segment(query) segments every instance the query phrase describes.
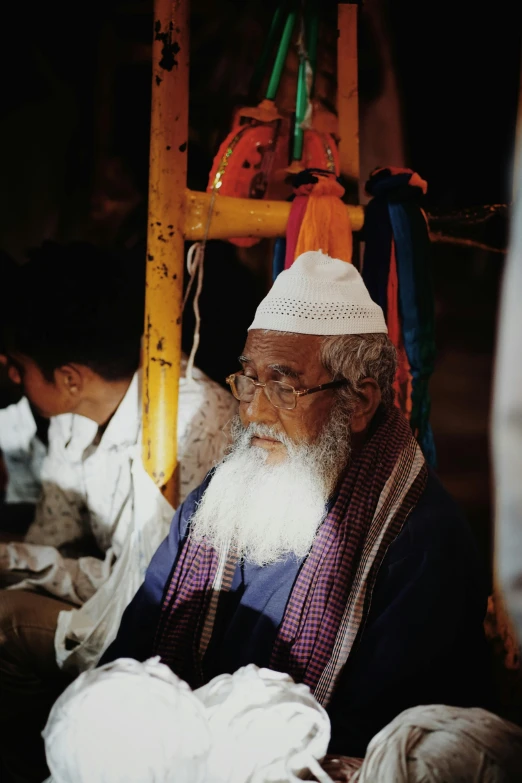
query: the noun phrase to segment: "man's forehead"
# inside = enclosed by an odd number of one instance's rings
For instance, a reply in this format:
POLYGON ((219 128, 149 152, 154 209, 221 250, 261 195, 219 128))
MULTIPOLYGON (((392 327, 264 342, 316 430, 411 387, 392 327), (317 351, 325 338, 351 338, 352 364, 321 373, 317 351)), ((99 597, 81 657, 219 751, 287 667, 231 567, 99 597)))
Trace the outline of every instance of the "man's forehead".
POLYGON ((251 330, 248 335, 243 352, 243 357, 254 364, 259 365, 266 365, 281 364, 302 371, 320 364, 320 348, 323 338, 319 336, 293 333, 262 330, 251 330))

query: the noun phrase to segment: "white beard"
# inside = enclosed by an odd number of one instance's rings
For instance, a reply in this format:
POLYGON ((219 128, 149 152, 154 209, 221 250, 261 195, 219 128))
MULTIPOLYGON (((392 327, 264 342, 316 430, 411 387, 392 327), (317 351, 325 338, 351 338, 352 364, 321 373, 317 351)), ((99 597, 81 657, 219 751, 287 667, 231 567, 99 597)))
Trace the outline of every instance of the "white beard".
POLYGON ((219 552, 233 543, 239 558, 260 566, 284 560, 291 556, 302 558, 310 551, 317 532, 326 515, 328 500, 350 455, 350 439, 349 418, 340 405, 336 407, 317 442, 296 444, 278 431, 266 425, 251 424, 245 430, 238 417, 233 424, 234 445, 218 466, 191 520, 191 535, 196 541, 204 540, 219 552), (287 448, 288 458, 277 464, 267 464, 268 452, 250 444, 253 435, 263 435, 280 440, 287 448))

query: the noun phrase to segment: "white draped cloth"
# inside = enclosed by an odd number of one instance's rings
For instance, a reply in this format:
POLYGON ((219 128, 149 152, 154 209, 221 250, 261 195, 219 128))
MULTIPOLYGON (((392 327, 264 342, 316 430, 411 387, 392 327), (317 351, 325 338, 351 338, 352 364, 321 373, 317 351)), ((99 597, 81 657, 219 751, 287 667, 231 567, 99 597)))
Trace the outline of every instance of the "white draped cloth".
POLYGON ((63 693, 54 706, 43 734, 52 783, 200 783, 298 783, 303 773, 311 770, 318 780, 331 783, 331 779, 321 770, 318 761, 324 757, 330 737, 330 719, 305 685, 296 685, 287 675, 249 665, 230 675, 218 676, 207 685, 193 692, 155 657, 143 663, 124 658, 83 674, 63 693))
POLYGON ((207 762, 210 745, 210 732, 204 707, 187 686, 156 658, 143 663, 128 659, 121 659, 98 669, 84 673, 64 692, 54 705, 43 733, 47 759, 53 783, 207 783, 207 762))
POLYGON ((522 309, 521 304, 522 282, 522 124, 520 124, 518 143, 518 166, 514 174, 516 197, 511 221, 511 237, 504 275, 500 305, 491 433, 493 452, 494 482, 496 502, 495 537, 496 557, 496 569, 505 602, 515 626, 519 644, 522 644, 522 373, 522 309))
POLYGON ((325 757, 330 739, 330 720, 325 710, 315 699, 308 686, 294 683, 289 675, 251 665, 238 669, 234 674, 222 674, 194 692, 207 709, 212 741, 209 759, 209 783, 263 783, 271 781, 297 781, 310 769, 319 780, 330 780, 317 763, 325 757))
POLYGON ((351 783, 443 783, 515 783, 522 780, 522 729, 483 709, 453 707, 442 705, 429 705, 411 708, 400 714, 371 740, 362 766, 352 779, 351 783))

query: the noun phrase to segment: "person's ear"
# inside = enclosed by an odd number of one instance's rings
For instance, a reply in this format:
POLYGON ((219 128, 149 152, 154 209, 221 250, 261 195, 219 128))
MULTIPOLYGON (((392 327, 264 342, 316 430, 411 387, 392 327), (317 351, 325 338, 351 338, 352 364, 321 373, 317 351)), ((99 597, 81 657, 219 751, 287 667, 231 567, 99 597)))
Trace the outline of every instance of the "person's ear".
POLYGON ((6 354, 0 354, 0 365, 3 369, 3 372, 6 373, 8 378, 10 382, 18 386, 22 384, 22 378, 21 374, 19 370, 10 360, 9 356, 6 354))
POLYGON ((376 381, 371 378, 366 378, 358 385, 357 394, 358 398, 353 412, 351 418, 351 429, 352 433, 361 433, 368 427, 381 402, 381 391, 376 381))
POLYGON ((83 391, 85 384, 85 379, 80 368, 74 365, 68 364, 54 370, 54 376, 55 384, 59 390, 73 398, 79 399, 83 391))

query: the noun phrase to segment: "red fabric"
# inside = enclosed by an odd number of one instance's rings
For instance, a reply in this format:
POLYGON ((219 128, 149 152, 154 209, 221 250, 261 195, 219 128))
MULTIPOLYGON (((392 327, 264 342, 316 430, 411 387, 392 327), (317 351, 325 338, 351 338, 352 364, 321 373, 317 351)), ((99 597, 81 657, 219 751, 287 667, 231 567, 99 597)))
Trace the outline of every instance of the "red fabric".
POLYGON ((399 309, 399 302, 398 279, 395 243, 392 238, 387 294, 387 318, 388 334, 390 339, 397 350, 398 366, 393 385, 395 392, 395 404, 404 414, 409 421, 412 408, 412 379, 411 370, 405 348, 402 333, 399 309))
POLYGON ((308 197, 313 188, 313 184, 302 185, 294 191, 295 197, 292 203, 286 231, 286 248, 284 269, 289 269, 292 265, 295 259, 295 251, 299 236, 302 221, 308 205, 308 197))

